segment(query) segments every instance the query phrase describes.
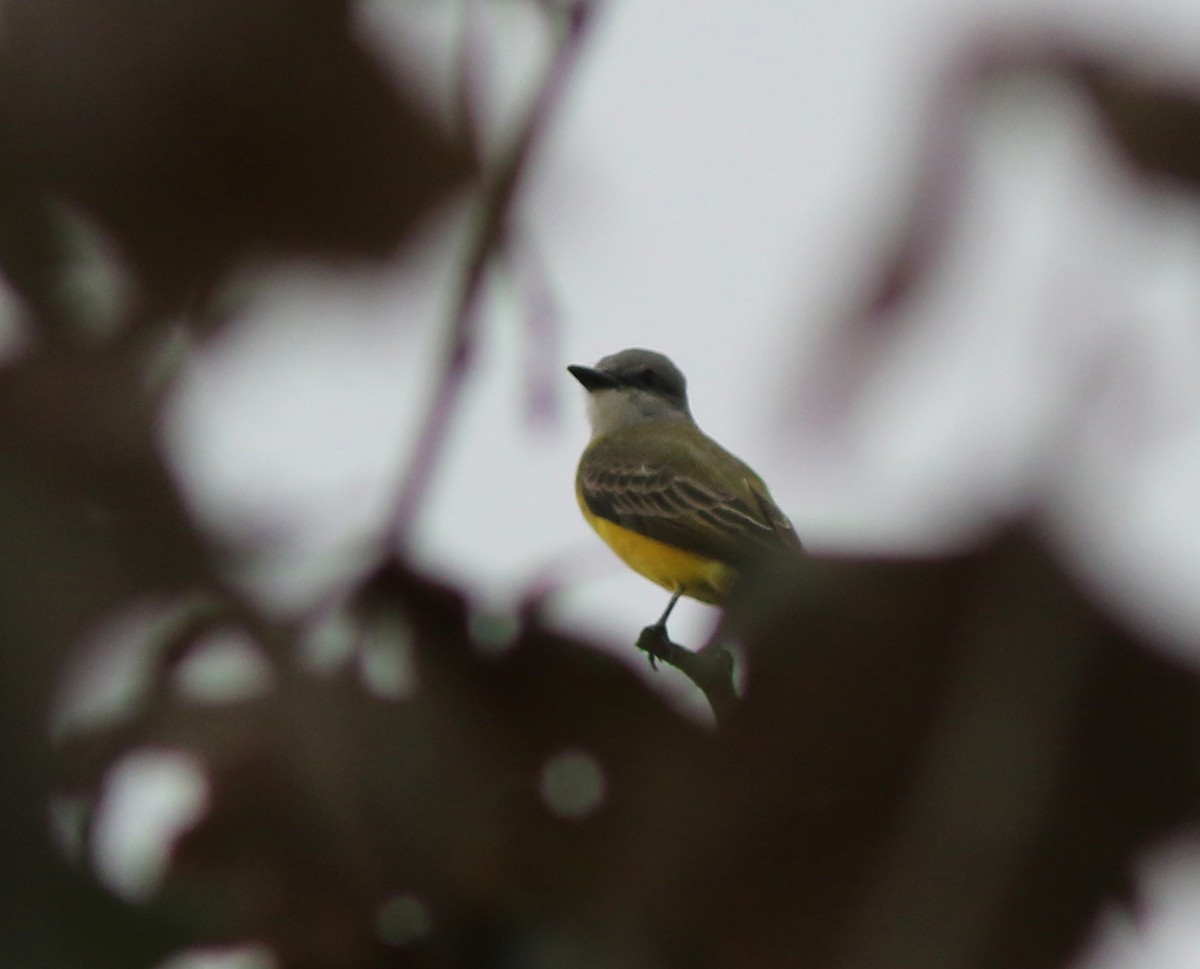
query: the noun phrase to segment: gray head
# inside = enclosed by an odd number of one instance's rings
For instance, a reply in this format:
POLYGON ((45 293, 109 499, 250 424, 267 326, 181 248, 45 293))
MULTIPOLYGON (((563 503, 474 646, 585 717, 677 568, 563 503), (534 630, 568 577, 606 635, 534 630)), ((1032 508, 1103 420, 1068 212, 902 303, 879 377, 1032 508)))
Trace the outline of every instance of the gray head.
POLYGON ((571 366, 567 369, 589 391, 588 412, 594 434, 599 435, 630 425, 655 420, 692 420, 687 400, 686 381, 683 374, 666 356, 653 351, 633 348, 604 357, 593 367, 571 366))

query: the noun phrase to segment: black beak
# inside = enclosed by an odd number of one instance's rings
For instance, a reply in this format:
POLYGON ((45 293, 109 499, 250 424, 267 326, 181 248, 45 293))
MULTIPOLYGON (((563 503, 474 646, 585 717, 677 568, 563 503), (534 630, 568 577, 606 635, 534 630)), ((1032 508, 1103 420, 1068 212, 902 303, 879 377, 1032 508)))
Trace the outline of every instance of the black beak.
POLYGON ((583 386, 589 393, 605 389, 612 389, 618 386, 618 381, 610 373, 592 368, 576 365, 571 365, 566 368, 583 386))

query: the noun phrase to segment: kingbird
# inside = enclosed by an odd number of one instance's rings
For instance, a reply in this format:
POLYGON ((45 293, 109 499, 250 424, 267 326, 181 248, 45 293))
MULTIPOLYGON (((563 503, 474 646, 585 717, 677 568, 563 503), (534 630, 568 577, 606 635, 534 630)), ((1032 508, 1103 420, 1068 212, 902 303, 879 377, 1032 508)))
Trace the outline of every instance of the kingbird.
POLYGON ((673 594, 656 627, 665 633, 666 620, 681 595, 712 604, 721 605, 744 564, 773 550, 802 548, 789 520, 779 509, 759 475, 700 430, 690 413, 684 375, 665 355, 644 349, 627 349, 599 360, 595 367, 572 365, 566 369, 586 388, 592 437, 579 462, 576 479, 577 498, 585 520, 627 565, 673 594))

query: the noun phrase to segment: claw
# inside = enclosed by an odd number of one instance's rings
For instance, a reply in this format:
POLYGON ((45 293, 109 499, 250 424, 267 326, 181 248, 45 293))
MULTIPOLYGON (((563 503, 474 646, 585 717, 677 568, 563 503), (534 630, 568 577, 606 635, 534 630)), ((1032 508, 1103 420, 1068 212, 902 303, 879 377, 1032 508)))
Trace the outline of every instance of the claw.
POLYGON ((665 625, 660 622, 644 628, 638 638, 637 643, 637 648, 647 653, 649 662, 653 670, 658 671, 657 663, 660 658, 668 662, 669 651, 675 646, 669 639, 665 625))

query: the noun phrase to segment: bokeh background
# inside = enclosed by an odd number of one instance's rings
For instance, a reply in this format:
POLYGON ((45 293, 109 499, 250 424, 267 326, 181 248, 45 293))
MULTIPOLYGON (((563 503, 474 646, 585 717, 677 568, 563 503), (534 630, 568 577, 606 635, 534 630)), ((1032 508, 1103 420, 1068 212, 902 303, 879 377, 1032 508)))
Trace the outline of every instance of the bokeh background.
MULTIPOLYGON (((1196 859, 1200 534, 1200 211, 1200 12, 1187 3, 1061 2, 631 3, 393 0, 91 5, 70 0, 8 0, 0 6, 3 315, 4 524, 12 551, 3 572, 14 833, 30 847, 10 876, 13 965, 323 966, 328 965, 886 965, 1181 969, 1200 963, 1200 871, 1196 859), (812 554, 739 612, 745 724, 717 730, 703 694, 676 669, 651 670, 632 642, 665 604, 662 591, 625 570, 586 529, 572 496, 573 467, 588 435, 580 390, 563 370, 630 345, 662 350, 686 371, 699 424, 761 471, 812 554), (493 800, 527 774, 546 817, 493 800), (744 885, 746 911, 701 885, 744 885), (559 773, 578 801, 555 801, 559 773), (587 829, 592 812, 625 820, 587 829), (746 836, 715 849, 728 825, 746 836)), ((699 648, 719 612, 687 601, 671 620, 675 640, 699 648)))

